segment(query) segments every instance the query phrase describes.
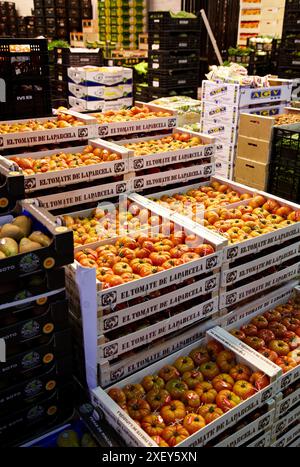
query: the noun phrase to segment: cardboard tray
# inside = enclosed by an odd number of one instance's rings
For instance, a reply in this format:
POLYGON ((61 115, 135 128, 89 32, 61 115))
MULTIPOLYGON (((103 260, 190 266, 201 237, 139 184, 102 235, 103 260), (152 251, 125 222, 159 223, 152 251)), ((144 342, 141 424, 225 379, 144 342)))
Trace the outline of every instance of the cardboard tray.
MULTIPOLYGON (((91 392, 92 401, 96 409, 98 409, 103 413, 105 417, 126 442, 127 446, 146 447, 157 447, 153 441, 108 395, 102 388, 98 387, 91 392)), ((237 420, 242 418, 245 414, 250 413, 258 407, 260 407, 274 395, 275 386, 273 382, 268 387, 261 391, 201 430, 177 446, 178 447, 194 447, 203 446, 217 435, 221 433, 235 424, 237 420)), ((132 384, 138 382, 147 374, 154 374, 165 365, 172 364, 178 357, 189 354, 192 349, 205 343, 205 340, 201 340, 174 354, 122 381, 117 385, 122 387, 128 384, 132 384)), ((235 353, 236 357, 239 362, 246 362, 254 370, 262 370, 271 377, 271 381, 276 375, 274 369, 260 360, 252 361, 251 356, 246 352, 238 353, 232 347, 229 342, 221 338, 211 330, 207 334, 207 338, 215 338, 225 346, 235 353)))
POLYGON ((277 396, 276 405, 275 418, 278 419, 284 416, 287 412, 300 403, 300 387, 299 389, 295 391, 290 395, 286 397, 285 397, 281 394, 277 396))
POLYGON ((271 447, 275 448, 279 448, 286 447, 289 445, 290 447, 294 447, 293 445, 295 442, 295 447, 299 447, 300 443, 300 428, 299 423, 298 425, 294 427, 272 444, 271 447))
MULTIPOLYGON (((13 133, 0 135, 0 148, 4 150, 5 149, 24 147, 29 147, 44 144, 55 144, 63 142, 79 140, 86 140, 95 136, 95 119, 90 117, 90 116, 70 111, 65 111, 64 113, 75 116, 86 124, 81 126, 38 131, 13 133)), ((51 117, 45 118, 35 119, 40 122, 55 121, 57 117, 51 117)), ((33 119, 26 119, 24 120, 18 120, 19 123, 25 123, 33 119)), ((0 123, 11 124, 17 123, 14 121, 5 121, 0 123)))
MULTIPOLYGON (((135 105, 138 107, 142 107, 145 105, 151 110, 155 112, 162 112, 160 111, 168 112, 171 116, 135 121, 110 123, 97 125, 97 136, 102 138, 103 137, 117 136, 122 135, 136 133, 147 132, 151 132, 157 130, 161 131, 164 130, 172 130, 177 127, 177 112, 161 107, 151 104, 144 104, 140 102, 136 102, 135 105)), ((93 113, 89 115, 93 117, 93 113)))
POLYGON ((57 361, 50 369, 47 369, 40 374, 21 383, 0 391, 0 413, 2 418, 3 414, 10 412, 14 412, 22 409, 40 401, 52 394, 59 387, 71 381, 72 379, 72 357, 68 357, 57 361))
POLYGON ((14 356, 6 360, 6 362, 0 364, 1 385, 6 386, 17 384, 26 379, 33 377, 52 366, 57 360, 65 357, 71 355, 71 333, 69 329, 55 334, 52 338, 49 343, 35 347, 20 354, 14 356))
MULTIPOLYGON (((43 313, 35 317, 37 306, 32 307, 31 312, 33 315, 30 319, 20 320, 16 323, 5 327, 1 327, 0 332, 0 339, 5 339, 6 357, 9 358, 12 354, 19 353, 33 346, 40 345, 46 341, 49 341, 54 333, 62 331, 68 328, 68 303, 67 299, 62 301, 50 304, 47 310, 43 313)), ((30 313, 30 309, 26 309, 26 314, 30 313)))
POLYGON ((88 145, 97 148, 106 149, 116 153, 122 157, 117 161, 107 162, 57 171, 52 171, 45 173, 38 173, 34 175, 23 175, 22 171, 16 163, 10 159, 14 157, 25 159, 29 157, 34 159, 49 158, 53 155, 63 153, 67 154, 82 153, 87 146, 73 147, 37 152, 13 155, 5 157, 0 156, 0 173, 8 177, 6 181, 15 180, 22 181, 24 187, 23 190, 27 195, 39 191, 44 191, 56 187, 74 186, 79 183, 87 182, 92 183, 96 180, 127 174, 129 170, 128 165, 128 151, 111 143, 99 139, 88 141, 88 145))
POLYGON ((39 429, 44 429, 47 427, 66 420, 72 415, 73 409, 73 404, 71 395, 72 391, 72 384, 68 384, 56 391, 49 397, 45 397, 43 401, 37 403, 33 403, 31 406, 3 418, 1 418, 0 429, 0 441, 2 446, 10 445, 14 442, 23 440, 30 435, 34 435, 39 429))
POLYGON ((6 169, 2 171, 0 167, 0 215, 8 212, 14 208, 18 200, 24 199, 25 195, 24 187, 23 178, 20 174, 16 173, 11 173, 6 169))
POLYGON ((262 435, 257 438, 253 441, 248 442, 250 443, 245 447, 250 448, 255 448, 270 447, 271 441, 271 431, 269 430, 262 435))
POLYGON ((55 267, 59 268, 67 264, 72 263, 74 257, 73 250, 73 233, 65 227, 57 225, 54 218, 45 210, 36 207, 34 201, 29 200, 18 203, 15 210, 8 215, 0 217, 0 224, 3 225, 12 221, 14 217, 23 214, 29 215, 33 222, 33 230, 42 231, 53 239, 51 244, 47 247, 44 247, 29 253, 18 254, 17 256, 4 258, 0 262, 0 282, 12 280, 20 276, 44 270, 49 270, 55 267))
MULTIPOLYGON (((283 417, 272 425, 272 436, 273 438, 278 440, 278 439, 282 433, 286 430, 294 423, 300 420, 300 405, 299 403, 296 407, 291 410, 283 417)), ((300 431, 299 422, 297 427, 299 431, 298 430, 298 434, 300 431)))
MULTIPOLYGON (((213 158, 215 151, 215 140, 209 136, 179 128, 175 128, 172 133, 185 133, 190 135, 190 137, 200 137, 204 144, 190 148, 174 150, 166 152, 150 154, 145 156, 134 156, 134 150, 127 149, 129 152, 129 171, 135 171, 144 170, 155 167, 159 167, 179 163, 190 162, 195 160, 197 161, 204 158, 213 158)), ((170 135, 162 135, 164 136, 137 138, 127 140, 123 140, 116 142, 117 146, 123 146, 129 143, 138 143, 146 141, 153 141, 162 139, 170 135)))

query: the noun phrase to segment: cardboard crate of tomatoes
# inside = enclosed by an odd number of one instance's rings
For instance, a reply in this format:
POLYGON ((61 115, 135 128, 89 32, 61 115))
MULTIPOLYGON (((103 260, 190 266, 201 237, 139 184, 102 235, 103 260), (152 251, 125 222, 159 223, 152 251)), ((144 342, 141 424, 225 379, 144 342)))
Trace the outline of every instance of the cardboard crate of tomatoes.
POLYGON ((263 405, 274 396, 275 386, 272 381, 276 376, 276 370, 260 358, 252 360, 251 355, 246 353, 240 354, 232 349, 230 342, 218 337, 214 332, 208 331, 207 337, 175 354, 122 381, 104 392, 100 387, 92 391, 92 399, 94 404, 104 415, 109 422, 118 432, 128 445, 143 447, 172 447, 205 446, 217 436, 235 424, 237 419, 242 419, 244 413, 249 413, 263 405), (241 371, 247 376, 247 380, 241 380, 241 371))
POLYGON ((81 247, 77 248, 75 253, 76 261, 69 271, 70 284, 77 282, 81 303, 86 303, 85 294, 89 295, 89 308, 81 309, 83 328, 88 316, 95 321, 94 340, 88 340, 93 347, 98 347, 98 358, 110 361, 121 355, 178 329, 187 326, 210 316, 218 311, 218 296, 219 282, 218 271, 221 265, 221 244, 214 244, 208 235, 205 239, 199 230, 196 235, 192 231, 184 232, 182 226, 176 226, 168 220, 152 215, 150 219, 157 222, 158 228, 149 227, 130 236, 117 237, 97 243, 88 249, 81 247), (90 283, 89 292, 84 283, 90 283), (100 318, 97 326, 97 313, 100 318))
MULTIPOLYGON (((299 336, 300 332, 299 307, 299 291, 298 282, 295 281, 282 288, 266 297, 261 298, 258 303, 254 302, 241 310, 236 310, 227 317, 221 318, 220 322, 234 338, 236 345, 251 348, 254 355, 261 355, 276 365, 281 372, 277 380, 276 389, 277 393, 281 393, 299 380, 300 374, 300 340, 299 336), (291 295, 294 286, 294 297, 291 295)), ((280 404, 278 415, 283 414, 283 409, 280 404)), ((289 400, 289 408, 291 405, 291 400, 289 400)))
POLYGON ((118 147, 111 143, 100 140, 90 140, 87 146, 72 147, 68 148, 14 155, 4 158, 0 156, 0 173, 20 179, 27 197, 35 196, 39 201, 40 206, 53 210, 94 202, 111 197, 115 197, 131 190, 130 178, 126 176, 129 171, 128 152, 121 147, 118 147))
POLYGON ((0 122, 0 146, 2 150, 14 148, 37 146, 43 144, 53 144, 70 141, 83 140, 87 140, 95 136, 95 128, 96 120, 87 115, 83 115, 78 113, 66 110, 53 117, 27 120, 6 121, 0 122))
POLYGON ((114 137, 128 134, 168 130, 172 130, 177 127, 177 112, 151 104, 147 104, 136 102, 136 105, 130 109, 126 110, 109 111, 101 113, 96 113, 90 114, 92 118, 95 118, 97 122, 97 137, 114 137))

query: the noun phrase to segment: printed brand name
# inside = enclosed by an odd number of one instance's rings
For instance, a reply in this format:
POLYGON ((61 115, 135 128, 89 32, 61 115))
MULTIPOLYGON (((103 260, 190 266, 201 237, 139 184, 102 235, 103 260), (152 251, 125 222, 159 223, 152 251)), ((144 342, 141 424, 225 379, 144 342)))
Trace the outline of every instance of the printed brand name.
POLYGON ((254 99, 262 99, 270 97, 280 97, 282 93, 281 89, 276 89, 272 90, 264 90, 260 91, 258 90, 251 93, 251 98, 254 99))
POLYGON ((225 86, 214 90, 210 92, 210 95, 213 96, 226 92, 227 92, 228 88, 229 87, 225 86))

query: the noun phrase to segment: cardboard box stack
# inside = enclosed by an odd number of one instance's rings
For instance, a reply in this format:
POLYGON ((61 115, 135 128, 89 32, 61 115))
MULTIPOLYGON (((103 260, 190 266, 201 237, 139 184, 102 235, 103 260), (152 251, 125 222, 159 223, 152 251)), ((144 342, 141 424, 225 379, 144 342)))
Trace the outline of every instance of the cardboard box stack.
POLYGON ((99 28, 101 45, 113 49, 117 48, 132 49, 138 49, 139 34, 145 33, 147 30, 147 0, 98 0, 99 20, 99 28))
POLYGON ((76 107, 77 110, 84 111, 95 111, 118 110, 122 108, 130 108, 133 104, 133 70, 129 68, 119 67, 97 67, 88 66, 84 67, 69 67, 68 72, 69 82, 68 86, 69 92, 69 103, 71 107, 76 107))
POLYGON ((45 430, 68 419, 73 414, 72 387, 72 362, 71 333, 68 320, 68 304, 65 291, 65 275, 64 266, 74 261, 72 231, 58 225, 53 217, 44 210, 36 207, 33 201, 18 201, 13 209, 0 215, 0 227, 5 230, 7 237, 1 244, 0 277, 0 374, 1 381, 0 398, 0 443, 2 447, 14 446, 36 434, 37 430, 45 430))
POLYGON ((292 86, 290 82, 282 82, 279 80, 272 80, 270 87, 260 88, 252 88, 235 84, 210 81, 204 81, 202 89, 202 110, 200 130, 216 138, 217 142, 216 161, 216 174, 226 178, 233 179, 234 171, 236 149, 239 126, 239 118, 241 113, 249 113, 255 115, 276 115, 284 112, 284 108, 291 98, 292 86))

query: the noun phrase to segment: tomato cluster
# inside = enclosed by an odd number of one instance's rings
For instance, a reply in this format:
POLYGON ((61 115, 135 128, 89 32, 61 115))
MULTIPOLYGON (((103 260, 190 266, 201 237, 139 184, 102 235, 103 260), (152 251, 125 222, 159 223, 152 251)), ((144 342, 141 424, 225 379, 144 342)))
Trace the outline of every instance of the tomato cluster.
POLYGON ((191 136, 190 134, 186 133, 175 133, 175 134, 161 138, 153 139, 151 140, 141 141, 134 143, 129 143, 125 144, 125 147, 130 150, 134 151, 134 156, 141 156, 159 153, 174 151, 181 149, 191 148, 203 145, 203 143, 200 137, 191 136))
POLYGON ((127 385, 123 388, 113 388, 108 391, 109 396, 161 447, 171 447, 175 446, 217 419, 270 384, 269 378, 261 372, 254 372, 245 365, 237 362, 234 354, 215 341, 211 341, 205 346, 194 349, 189 355, 178 358, 173 365, 166 365, 155 375, 145 376, 140 383, 127 385))
POLYGON ((250 323, 241 327, 241 329, 235 329, 231 331, 233 335, 253 348, 280 367, 281 367, 284 373, 288 372, 300 364, 300 306, 291 301, 286 304, 277 306, 276 308, 253 318, 250 323))
POLYGON ((137 280, 200 259, 200 258, 214 253, 214 248, 208 244, 200 244, 196 236, 192 235, 187 236, 184 232, 176 232, 167 237, 162 234, 158 234, 151 236, 144 234, 140 234, 135 238, 127 236, 118 238, 114 245, 110 244, 100 246, 95 250, 88 248, 80 251, 75 254, 75 259, 83 266, 89 268, 95 268, 97 271, 97 278, 106 289, 112 287, 137 280))
POLYGON ((77 126, 83 126, 84 122, 71 115, 61 113, 54 119, 46 121, 33 120, 29 120, 25 122, 19 123, 17 121, 13 123, 0 123, 0 134, 6 134, 24 132, 42 131, 56 129, 67 128, 77 126))
POLYGON ((147 119, 167 117, 171 116, 171 112, 166 111, 162 111, 154 112, 156 111, 151 111, 149 107, 144 106, 142 107, 133 107, 127 111, 127 109, 114 111, 112 110, 100 113, 96 113, 92 114, 97 120, 99 124, 119 122, 138 121, 147 119))
POLYGON ((113 152, 108 150, 95 147, 89 145, 84 149, 82 153, 66 153, 62 152, 41 158, 37 158, 27 157, 29 158, 12 157, 11 160, 15 162, 22 170, 25 175, 32 175, 40 173, 45 173, 54 171, 58 171, 77 168, 111 161, 119 160, 123 157, 113 152))

